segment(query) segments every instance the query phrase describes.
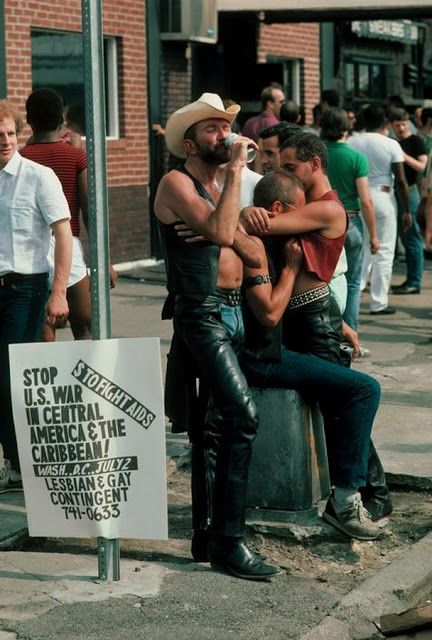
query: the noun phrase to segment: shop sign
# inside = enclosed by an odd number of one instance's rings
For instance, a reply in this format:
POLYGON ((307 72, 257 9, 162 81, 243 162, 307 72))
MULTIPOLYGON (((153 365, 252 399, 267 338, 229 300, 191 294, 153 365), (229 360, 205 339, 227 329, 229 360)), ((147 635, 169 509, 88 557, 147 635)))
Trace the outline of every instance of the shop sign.
POLYGON ((409 20, 373 20, 369 21, 355 21, 351 22, 351 29, 358 37, 362 37, 380 39, 391 41, 403 42, 409 44, 414 44, 418 42, 418 27, 409 20))

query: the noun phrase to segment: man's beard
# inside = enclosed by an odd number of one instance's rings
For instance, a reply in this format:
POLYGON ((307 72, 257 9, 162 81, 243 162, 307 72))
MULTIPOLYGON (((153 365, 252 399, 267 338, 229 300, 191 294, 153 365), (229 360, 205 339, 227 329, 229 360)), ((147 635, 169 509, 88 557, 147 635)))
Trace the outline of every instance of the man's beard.
POLYGON ((228 148, 222 143, 217 144, 213 149, 206 147, 195 141, 195 144, 200 154, 201 159, 208 164, 213 165, 219 165, 224 164, 230 160, 230 149, 228 148))

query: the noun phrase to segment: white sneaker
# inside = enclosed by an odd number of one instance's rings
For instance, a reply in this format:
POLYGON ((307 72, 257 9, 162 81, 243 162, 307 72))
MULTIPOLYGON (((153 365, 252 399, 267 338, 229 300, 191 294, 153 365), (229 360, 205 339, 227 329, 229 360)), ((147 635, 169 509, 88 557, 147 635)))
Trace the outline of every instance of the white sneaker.
POLYGON ((22 477, 20 473, 13 469, 11 467, 10 461, 5 459, 4 462, 8 477, 8 488, 22 489, 22 477))
POLYGON ((8 467, 7 469, 6 462, 3 456, 3 448, 0 442, 0 490, 5 488, 8 486, 9 482, 8 467))
POLYGON ((8 471, 4 462, 3 461, 3 466, 0 466, 0 490, 6 488, 9 484, 9 476, 8 471))
POLYGON ((372 522, 370 514, 363 506, 360 493, 357 492, 344 504, 337 503, 334 498, 334 492, 332 491, 323 514, 321 518, 350 537, 361 540, 375 540, 383 535, 383 531, 376 523, 372 522))

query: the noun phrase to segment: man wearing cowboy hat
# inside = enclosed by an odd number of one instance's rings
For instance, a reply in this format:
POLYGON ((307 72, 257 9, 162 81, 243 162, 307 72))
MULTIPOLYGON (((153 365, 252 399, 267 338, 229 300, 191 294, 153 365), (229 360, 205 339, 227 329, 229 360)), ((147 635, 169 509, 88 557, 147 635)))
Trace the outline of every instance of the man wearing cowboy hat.
MULTIPOLYGON (((192 411, 184 422, 192 432, 192 503, 194 534, 191 553, 196 561, 210 561, 212 565, 245 579, 268 579, 280 570, 264 562, 262 557, 251 552, 243 541, 247 484, 252 442, 256 434, 257 414, 249 389, 237 359, 237 352, 242 343, 243 331, 240 297, 243 269, 242 258, 252 260, 256 242, 239 231, 241 173, 246 163, 248 146, 257 147, 250 139, 240 136, 228 150, 225 140, 231 132, 231 125, 240 109, 240 105, 231 105, 225 110, 221 98, 217 94, 205 93, 198 100, 175 111, 167 121, 165 138, 169 151, 186 162, 163 177, 159 185, 155 202, 155 213, 160 223, 166 256, 168 296, 162 317, 173 317, 174 333, 168 366, 172 365, 175 350, 183 350, 183 359, 195 367, 201 380, 210 390, 210 399, 204 408, 202 422, 192 411), (192 244, 177 234, 175 226, 182 221, 208 241, 192 244), (217 181, 219 168, 226 163, 224 186, 217 181), (195 429, 190 428, 195 417, 195 429)), ((183 377, 177 376, 177 386, 183 377)), ((171 412, 166 412, 173 421, 171 412)))

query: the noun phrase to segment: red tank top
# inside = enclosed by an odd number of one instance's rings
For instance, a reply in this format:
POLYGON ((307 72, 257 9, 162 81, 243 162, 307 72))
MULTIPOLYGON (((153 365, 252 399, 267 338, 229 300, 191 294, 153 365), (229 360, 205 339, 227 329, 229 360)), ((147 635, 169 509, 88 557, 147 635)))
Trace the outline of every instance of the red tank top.
POLYGON ((345 241, 348 222, 347 214, 345 213, 336 191, 332 190, 325 193, 318 201, 330 200, 334 200, 341 204, 341 215, 345 214, 347 223, 345 231, 342 235, 336 238, 328 238, 315 231, 300 235, 300 241, 304 256, 304 267, 306 271, 316 274, 319 279, 325 282, 329 283, 332 277, 339 259, 345 241))

